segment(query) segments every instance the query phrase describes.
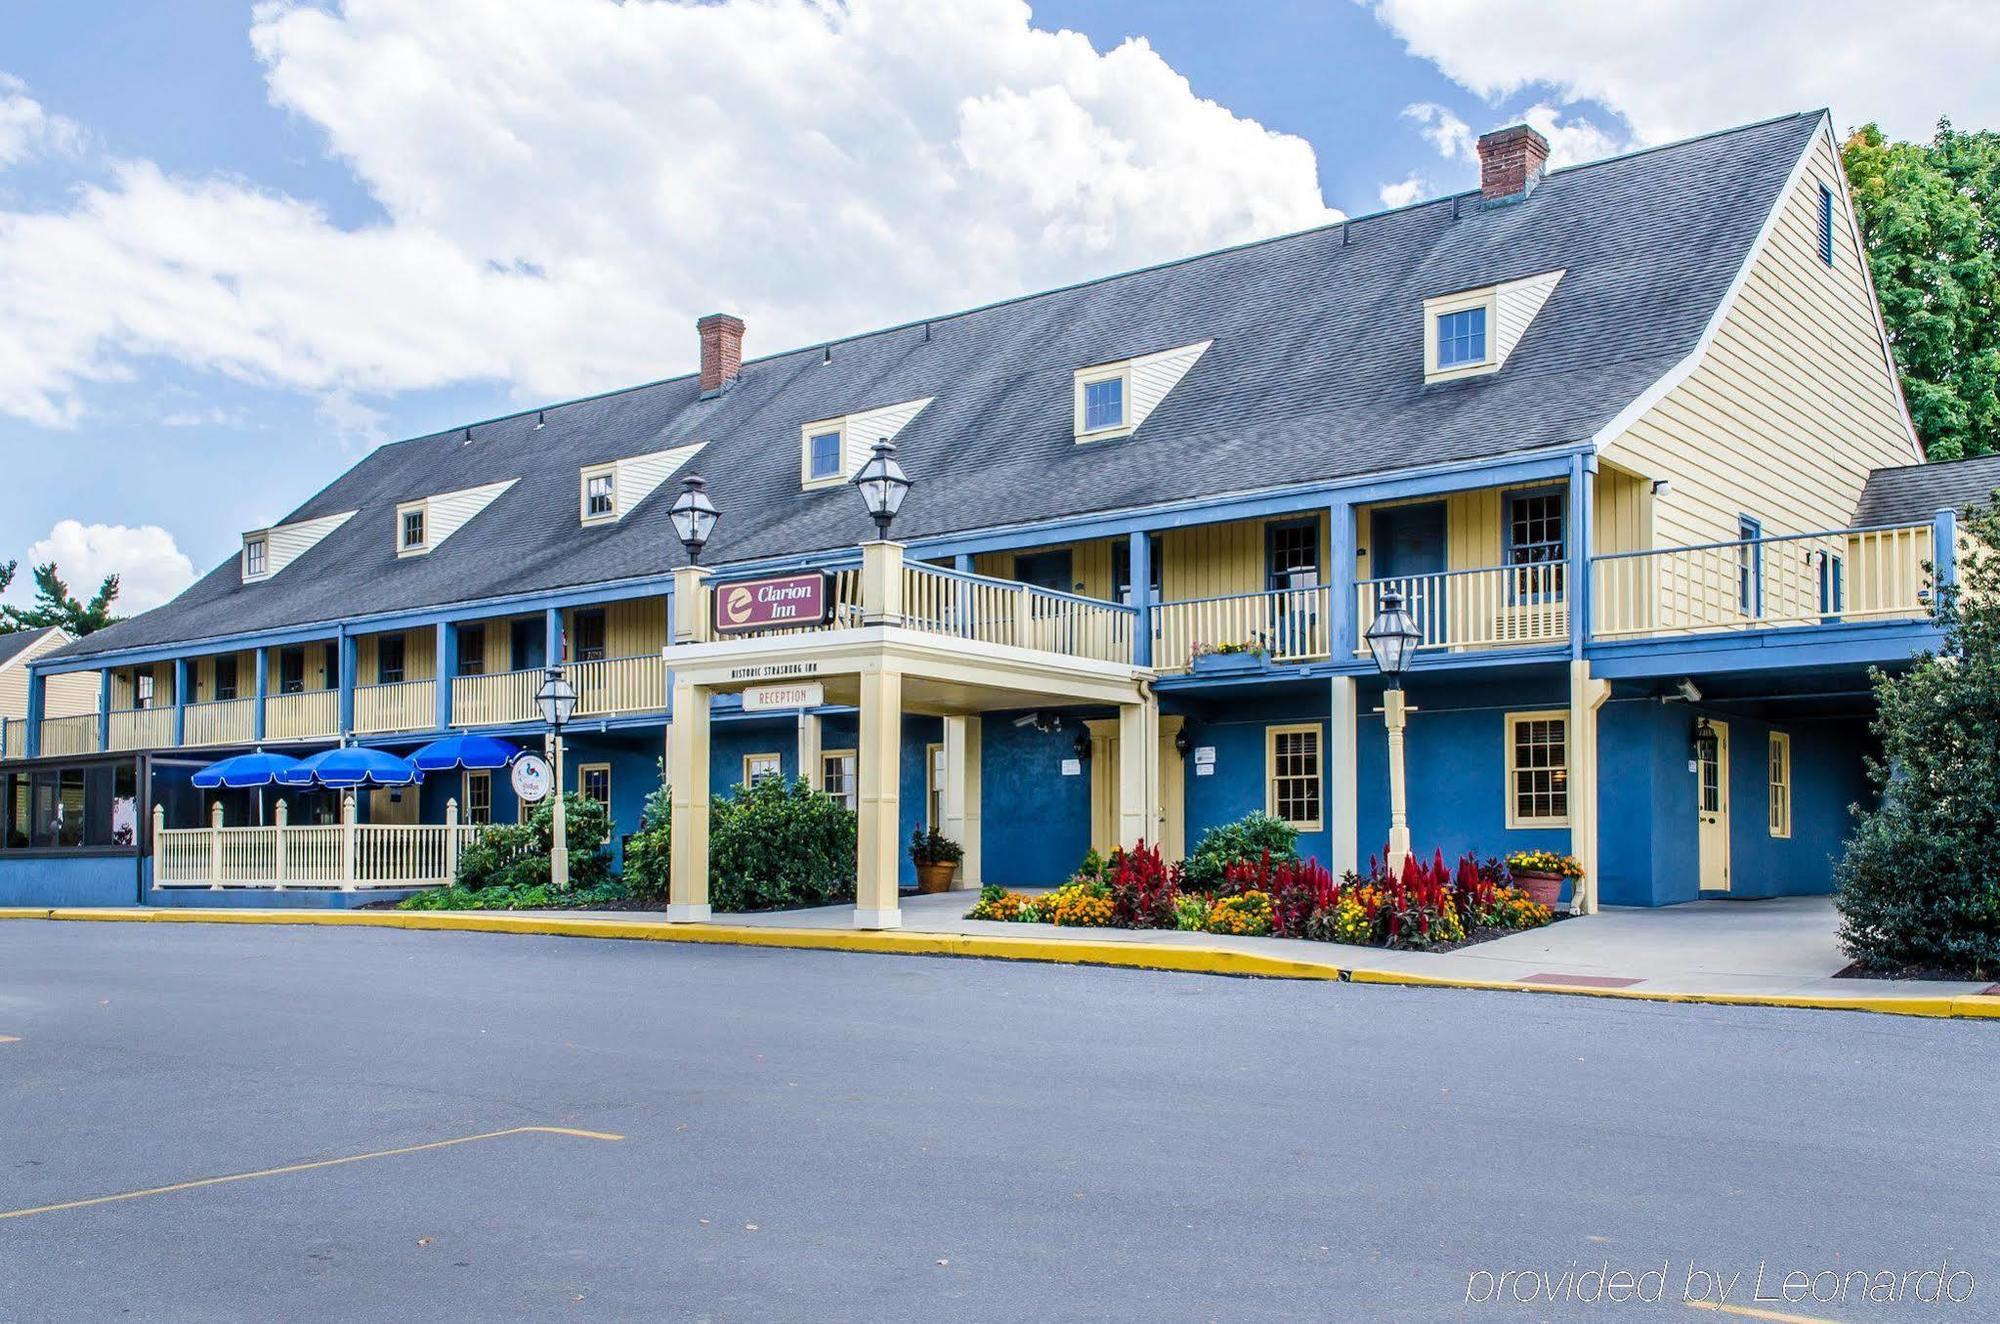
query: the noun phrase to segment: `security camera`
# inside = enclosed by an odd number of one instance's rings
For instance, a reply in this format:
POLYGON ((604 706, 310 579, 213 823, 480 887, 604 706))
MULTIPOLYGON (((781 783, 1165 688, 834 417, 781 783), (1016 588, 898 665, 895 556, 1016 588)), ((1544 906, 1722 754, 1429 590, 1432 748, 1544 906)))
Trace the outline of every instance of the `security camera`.
POLYGON ((1690 703, 1699 703, 1702 699, 1702 693, 1690 678, 1682 678, 1676 684, 1676 689, 1682 699, 1690 703))

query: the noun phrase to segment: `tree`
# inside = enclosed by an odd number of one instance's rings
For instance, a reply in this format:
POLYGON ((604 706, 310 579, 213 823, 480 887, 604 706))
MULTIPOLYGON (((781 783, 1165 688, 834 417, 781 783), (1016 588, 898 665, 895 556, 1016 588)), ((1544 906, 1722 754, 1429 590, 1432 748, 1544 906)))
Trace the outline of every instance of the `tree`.
POLYGON ((1857 130, 1842 147, 1843 163, 1855 201, 1864 244, 1905 395, 1918 432, 1931 460, 1956 459, 2000 450, 2000 133, 1959 131, 1942 119, 1930 144, 1889 142, 1874 123, 1857 130))
MULTIPOLYGON (((79 638, 103 628, 117 620, 111 610, 119 591, 119 576, 107 575, 87 604, 74 598, 54 562, 32 567, 36 593, 34 604, 25 609, 12 606, 0 606, 0 633, 56 626, 79 638)), ((0 576, 0 591, 4 591, 13 576, 16 564, 9 562, 0 576)))
POLYGON ((1989 503, 1968 513, 1961 548, 1959 585, 1940 592, 1937 613, 1944 637, 1940 653, 1921 655, 1905 673, 1876 676, 1877 713, 1873 724, 1882 752, 1867 768, 1878 797, 1875 807, 1861 811, 1836 872, 1842 941, 1857 960, 1871 968, 1950 971, 1984 979, 2000 975, 2000 507, 1989 503))

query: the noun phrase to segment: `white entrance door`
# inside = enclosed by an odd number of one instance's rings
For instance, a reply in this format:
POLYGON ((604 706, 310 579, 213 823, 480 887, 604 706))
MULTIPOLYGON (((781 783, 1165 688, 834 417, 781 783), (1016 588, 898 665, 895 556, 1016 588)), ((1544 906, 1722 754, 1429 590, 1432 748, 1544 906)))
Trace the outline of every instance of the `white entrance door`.
POLYGON ((1725 892, 1730 890, 1729 732, 1725 723, 1710 720, 1715 737, 1713 745, 1698 741, 1697 778, 1700 889, 1704 892, 1725 892))

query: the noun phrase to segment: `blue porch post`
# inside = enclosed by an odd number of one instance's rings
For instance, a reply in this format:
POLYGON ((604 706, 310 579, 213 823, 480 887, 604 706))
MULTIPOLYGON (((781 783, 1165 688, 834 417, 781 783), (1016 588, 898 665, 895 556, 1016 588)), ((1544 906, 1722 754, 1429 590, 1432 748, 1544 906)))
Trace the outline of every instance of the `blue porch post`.
POLYGON ((99 671, 100 679, 97 712, 97 747, 100 751, 109 749, 109 733, 112 687, 112 672, 107 668, 99 671))
POLYGON ((1134 530, 1128 535, 1130 592, 1133 606, 1136 610, 1133 640, 1133 663, 1138 666, 1151 666, 1153 659, 1153 631, 1154 607, 1151 583, 1151 547, 1150 534, 1143 530, 1134 530))
POLYGON ((563 661, 563 609, 551 607, 545 610, 545 666, 560 666, 563 661))
POLYGON ((954 558, 954 568, 959 572, 969 574, 974 573, 974 556, 969 553, 957 553, 954 558))
POLYGON ((1957 516, 1955 510, 1947 508, 1936 511, 1933 517, 1933 560, 1936 585, 1940 591, 1955 588, 1958 581, 1956 562, 1956 536, 1957 516))
POLYGON ((338 702, 340 735, 344 738, 352 733, 355 707, 354 696, 358 663, 358 641, 342 626, 337 637, 339 674, 338 679, 339 695, 338 702))
POLYGON ((459 632, 455 623, 439 622, 436 627, 436 652, 437 658, 435 687, 436 709, 435 726, 441 730, 449 728, 452 724, 453 686, 459 659, 459 632))
POLYGON ((185 744, 186 719, 190 676, 189 660, 183 656, 174 661, 174 710, 172 730, 172 743, 176 748, 185 744))
MULTIPOLYGON (((46 700, 46 676, 31 663, 29 669, 26 714, 26 755, 32 758, 40 755, 41 730, 46 700)), ((100 723, 107 719, 100 718, 100 723)))
POLYGON ((253 740, 260 744, 266 739, 266 708, 269 696, 269 649, 260 645, 255 651, 255 705, 253 715, 253 740))
POLYGON ((1582 659, 1591 619, 1590 586, 1591 554, 1594 543, 1592 512, 1597 461, 1594 454, 1579 453, 1573 456, 1567 495, 1568 563, 1566 569, 1570 649, 1572 660, 1582 659))
POLYGON ((1330 564, 1325 578, 1329 588, 1329 647, 1333 661, 1352 659, 1357 649, 1357 592, 1356 588, 1357 550, 1356 523, 1352 503, 1337 500, 1327 507, 1330 564))

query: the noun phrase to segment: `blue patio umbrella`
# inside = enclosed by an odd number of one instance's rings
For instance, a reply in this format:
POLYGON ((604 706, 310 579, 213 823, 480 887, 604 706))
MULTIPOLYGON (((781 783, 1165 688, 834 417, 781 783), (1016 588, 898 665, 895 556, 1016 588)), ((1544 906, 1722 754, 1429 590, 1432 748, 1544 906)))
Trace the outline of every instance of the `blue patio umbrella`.
POLYGON ((222 788, 235 789, 261 788, 273 784, 291 784, 286 779, 302 766, 299 760, 285 755, 259 751, 230 757, 200 769, 192 774, 191 781, 196 788, 207 790, 222 788))
POLYGON ((443 772, 461 769, 492 770, 508 767, 522 752, 518 747, 501 740, 478 734, 456 734, 430 743, 416 750, 409 759, 422 773, 443 772))
POLYGON ((347 789, 365 786, 400 787, 421 782, 422 772, 408 760, 384 750, 358 746, 341 746, 311 756, 281 778, 282 784, 296 788, 315 784, 332 789, 347 789))

